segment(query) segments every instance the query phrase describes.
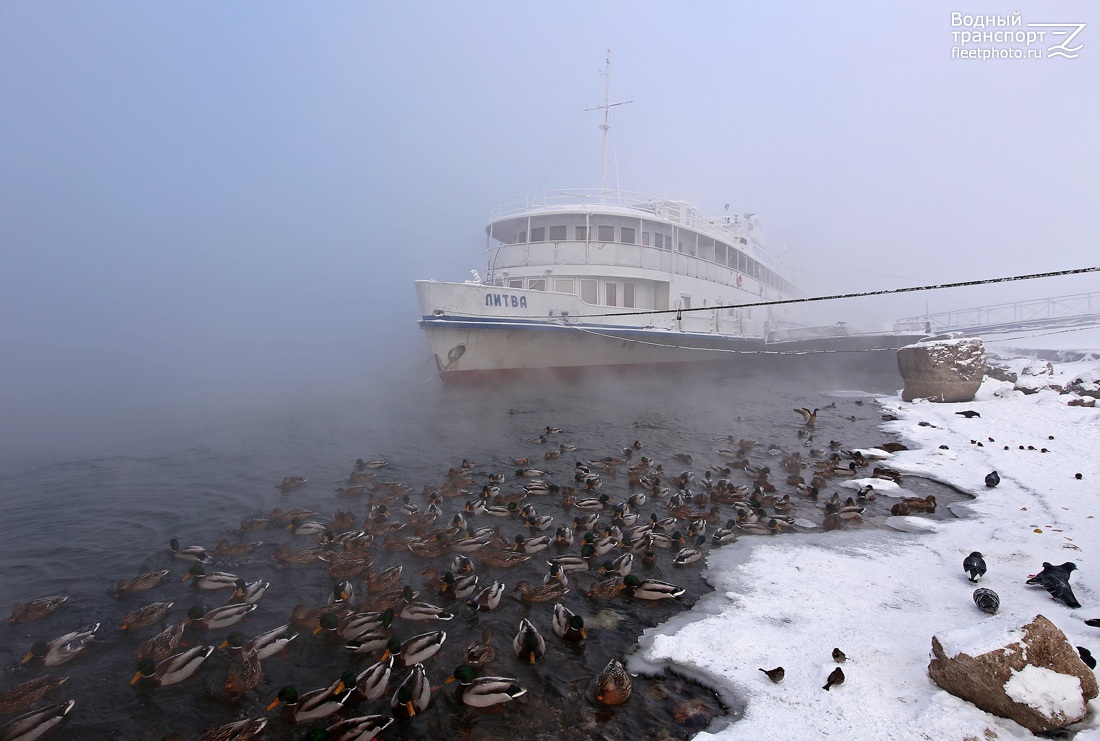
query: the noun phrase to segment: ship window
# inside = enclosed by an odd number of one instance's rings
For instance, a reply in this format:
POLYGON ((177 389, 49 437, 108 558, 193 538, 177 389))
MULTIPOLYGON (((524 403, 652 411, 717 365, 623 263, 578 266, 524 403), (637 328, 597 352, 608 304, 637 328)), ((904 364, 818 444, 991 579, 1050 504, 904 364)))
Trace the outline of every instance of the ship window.
POLYGON ((543 278, 536 279, 530 279, 528 287, 530 290, 545 291, 546 289, 546 280, 543 278))
POLYGON ((549 241, 565 241, 567 238, 567 225, 553 225, 549 227, 548 232, 549 241))
POLYGON ((720 243, 716 243, 715 248, 715 254, 714 261, 722 265, 726 265, 726 245, 720 243))
POLYGON ((521 279, 510 279, 507 285, 511 288, 522 289, 524 286, 524 281, 521 279))
POLYGON ((593 279, 581 279, 580 281, 581 297, 582 301, 591 304, 597 304, 597 281, 593 279))
POLYGON ((546 227, 532 227, 531 232, 531 242, 542 242, 546 241, 546 227))
POLYGON ((609 282, 605 284, 605 303, 609 306, 617 306, 617 284, 609 282))
POLYGON ((623 306, 629 308, 635 308, 635 283, 631 282, 624 282, 623 287, 623 306))
POLYGON ((597 241, 602 242, 614 242, 614 226, 608 225, 599 225, 597 228, 597 241))
POLYGON ((620 227, 620 242, 627 244, 636 244, 636 230, 632 227, 620 227))
POLYGON ((519 232, 517 239, 517 243, 523 243, 527 242, 527 234, 526 230, 524 230, 519 232))
POLYGON ((561 293, 572 294, 574 291, 574 279, 568 279, 556 278, 554 281, 554 291, 561 293))
POLYGON ((574 237, 575 241, 587 241, 587 226, 574 226, 574 237))
POLYGON ((642 245, 648 247, 651 243, 651 233, 643 231, 642 234, 642 245))

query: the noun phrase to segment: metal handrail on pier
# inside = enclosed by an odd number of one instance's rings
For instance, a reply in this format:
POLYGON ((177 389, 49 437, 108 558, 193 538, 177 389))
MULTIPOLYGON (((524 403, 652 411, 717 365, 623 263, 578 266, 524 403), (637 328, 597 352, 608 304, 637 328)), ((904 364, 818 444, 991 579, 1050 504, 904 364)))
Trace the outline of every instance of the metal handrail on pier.
POLYGON ((1037 329, 1100 325, 1100 291, 1049 298, 992 305, 905 318, 898 321, 907 322, 927 321, 933 333, 962 332, 973 334, 996 334, 1037 329))

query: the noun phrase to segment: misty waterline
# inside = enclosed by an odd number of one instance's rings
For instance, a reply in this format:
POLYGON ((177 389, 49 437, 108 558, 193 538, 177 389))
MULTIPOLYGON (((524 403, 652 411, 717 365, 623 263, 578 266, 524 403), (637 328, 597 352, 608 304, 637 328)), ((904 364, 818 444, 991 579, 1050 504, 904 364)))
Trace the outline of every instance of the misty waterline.
MULTIPOLYGON (((178 583, 186 568, 165 549, 170 538, 211 547, 221 538, 240 539, 233 531, 241 520, 276 507, 308 507, 327 519, 337 508, 365 515, 366 502, 337 494, 357 458, 388 460, 377 477, 409 485, 419 503, 424 486, 437 487, 464 457, 477 462, 476 470, 508 473, 506 490, 518 489, 512 459, 528 455, 555 483, 570 483, 573 462, 617 455, 635 441, 670 473, 720 464, 721 437, 756 439, 760 458, 770 444, 789 450, 826 446, 833 438, 859 448, 881 442, 879 409, 864 394, 895 391, 900 382, 895 374, 796 374, 771 368, 749 370, 711 369, 678 376, 599 376, 570 384, 532 378, 504 385, 446 389, 426 374, 389 389, 358 389, 335 401, 183 415, 191 422, 122 445, 115 453, 23 467, 0 477, 10 535, 0 543, 0 593, 6 602, 62 592, 71 600, 55 617, 8 627, 0 658, 6 670, 3 688, 42 672, 17 664, 33 640, 50 638, 88 623, 102 621, 101 637, 88 654, 54 671, 71 677, 57 697, 74 697, 78 704, 57 738, 123 738, 135 728, 192 734, 242 715, 261 715, 281 684, 296 684, 302 692, 329 683, 348 663, 339 650, 302 635, 290 656, 265 661, 266 681, 235 704, 223 698, 224 662, 214 663, 178 687, 139 692, 128 687, 138 640, 117 631, 122 612, 164 598, 176 603, 168 619, 178 621, 191 604, 202 601, 208 608, 223 602, 178 583), (109 594, 116 581, 151 568, 172 568, 171 583, 117 603, 109 594), (542 460, 549 446, 536 440, 548 425, 563 429, 550 440, 579 447, 555 461, 542 460), (812 441, 797 435, 804 428, 794 406, 822 407, 831 402, 837 406, 820 412, 812 441), (304 487, 284 496, 275 485, 289 474, 309 479, 304 487), (677 453, 694 456, 690 467, 673 462, 677 453)), ((675 737, 684 718, 695 731, 721 710, 711 693, 671 678, 640 682, 639 691, 656 710, 603 710, 590 703, 591 679, 609 658, 628 652, 639 634, 684 606, 590 602, 583 595, 593 580, 580 576, 562 602, 606 627, 599 642, 566 653, 556 640, 552 656, 532 669, 518 665, 508 650, 519 616, 531 616, 551 641, 546 605, 524 606, 508 596, 500 612, 480 617, 455 605, 456 619, 439 626, 450 634, 443 653, 428 663, 433 687, 453 669, 463 648, 491 623, 499 653, 491 672, 518 677, 529 691, 528 712, 488 721, 448 710, 450 702, 438 701, 428 717, 403 729, 402 734, 458 734, 479 723, 478 733, 505 735, 517 717, 532 717, 540 705, 567 727, 615 739, 666 726, 675 737), (562 717, 560 705, 575 706, 562 717)), ((255 557, 218 559, 217 568, 274 583, 251 622, 240 627, 249 635, 285 622, 295 603, 323 603, 333 582, 321 568, 276 566, 269 556, 276 547, 309 545, 285 532, 246 534, 266 542, 255 557)), ((684 585, 687 605, 709 590, 698 568, 674 569, 669 552, 645 574, 684 585)), ((546 567, 537 555, 526 568, 488 575, 512 585, 520 578, 535 582, 546 567)), ((605 477, 603 492, 621 500, 629 493, 624 475, 605 477)), ((300 732, 276 719, 269 726, 270 738, 293 737, 300 732)), ((548 498, 534 501, 540 511, 571 522, 548 498)), ((416 562, 408 562, 404 581, 423 591, 416 562)), ((103 439, 125 438, 128 430, 104 429, 103 439)), ((448 518, 463 502, 449 499, 444 505, 448 518)), ((521 530, 517 522, 501 527, 508 537, 521 530)), ((652 501, 645 513, 664 508, 652 501)))

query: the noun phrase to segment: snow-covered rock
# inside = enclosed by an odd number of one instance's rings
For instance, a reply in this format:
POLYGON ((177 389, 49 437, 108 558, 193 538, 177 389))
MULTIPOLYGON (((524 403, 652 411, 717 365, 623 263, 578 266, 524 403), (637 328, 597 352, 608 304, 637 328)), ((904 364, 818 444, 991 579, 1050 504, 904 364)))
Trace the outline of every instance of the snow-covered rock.
POLYGON ((986 711, 1014 721, 1036 733, 1046 732, 1065 727, 1086 718, 1086 703, 1098 694, 1097 681, 1090 669, 1082 662, 1075 648, 1061 631, 1041 614, 1028 624, 1016 629, 994 620, 985 621, 976 628, 965 628, 946 635, 942 641, 934 635, 932 639, 932 660, 928 666, 929 675, 938 686, 986 711))
POLYGON ((981 339, 957 337, 924 341, 898 349, 897 357, 899 371, 905 383, 902 395, 904 401, 925 398, 939 402, 963 402, 972 400, 982 383, 986 367, 986 361, 984 347, 981 339))

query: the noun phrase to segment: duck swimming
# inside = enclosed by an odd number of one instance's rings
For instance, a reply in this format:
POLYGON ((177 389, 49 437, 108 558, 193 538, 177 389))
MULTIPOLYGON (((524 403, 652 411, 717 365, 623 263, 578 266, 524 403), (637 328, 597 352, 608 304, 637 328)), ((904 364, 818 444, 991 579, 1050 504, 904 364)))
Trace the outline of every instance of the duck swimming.
MULTIPOLYGON (((38 598, 25 602, 17 602, 13 604, 9 623, 13 624, 26 621, 41 619, 53 613, 68 599, 68 595, 56 595, 38 598)), ((167 570, 163 573, 167 574, 167 570)))
POLYGON ((629 698, 632 692, 632 682, 623 665, 616 659, 612 659, 605 667, 596 678, 594 697, 600 704, 613 706, 625 703, 629 698))
POLYGON ((166 686, 178 683, 192 676, 199 667, 211 654, 214 650, 214 646, 197 646, 188 650, 170 657, 158 663, 149 658, 143 659, 139 664, 138 669, 130 683, 131 687, 139 682, 152 686, 166 686))
POLYGON ((193 584, 200 589, 213 590, 231 588, 236 589, 239 578, 237 575, 224 572, 207 572, 202 564, 194 564, 184 576, 182 580, 194 579, 193 584))
POLYGON ((469 707, 489 707, 511 701, 526 694, 526 690, 518 685, 518 679, 501 677, 475 677, 474 668, 468 665, 460 665, 445 682, 456 681, 460 684, 455 698, 469 707))
POLYGON ((162 601, 147 605, 141 608, 126 613, 122 619, 121 630, 132 630, 147 627, 160 621, 174 604, 173 602, 162 601))
POLYGON ((351 691, 344 687, 343 682, 338 682, 328 687, 312 691, 300 696, 294 686, 288 685, 281 688, 275 700, 267 706, 268 712, 282 703, 281 716, 289 722, 294 723, 315 720, 331 716, 339 710, 351 695, 351 691))
POLYGON ((532 665, 545 654, 545 642, 542 636, 526 617, 520 620, 518 631, 513 641, 513 650, 516 656, 532 665))
POLYGON ((431 687, 428 681, 422 664, 417 664, 395 692, 391 699, 391 710, 396 717, 405 717, 410 718, 427 709, 431 698, 431 687))
POLYGON ((566 640, 575 641, 583 640, 587 638, 582 617, 574 613, 559 602, 554 605, 553 627, 555 634, 566 640))
POLYGON ((94 638, 101 624, 97 623, 85 626, 76 631, 65 634, 49 642, 39 641, 35 642, 20 663, 25 664, 34 661, 39 662, 47 666, 55 666, 68 662, 86 650, 94 638))
POLYGON ((124 580, 117 582, 114 593, 114 597, 119 598, 123 594, 140 592, 154 587, 160 585, 169 573, 168 569, 160 570, 142 573, 132 579, 124 580))

